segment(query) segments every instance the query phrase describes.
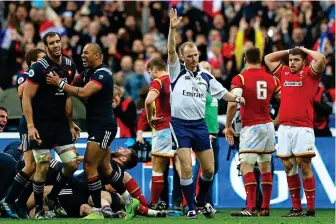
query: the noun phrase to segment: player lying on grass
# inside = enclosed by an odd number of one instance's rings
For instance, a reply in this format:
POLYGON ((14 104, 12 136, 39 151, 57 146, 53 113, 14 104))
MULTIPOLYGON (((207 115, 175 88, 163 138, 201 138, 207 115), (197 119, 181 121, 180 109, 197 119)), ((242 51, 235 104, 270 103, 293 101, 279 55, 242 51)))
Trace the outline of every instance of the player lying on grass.
MULTIPOLYGON (((126 215, 122 210, 124 203, 123 199, 115 191, 110 185, 105 185, 105 190, 101 194, 102 208, 103 213, 101 214, 97 208, 95 208, 90 195, 86 184, 85 183, 84 173, 74 176, 72 180, 72 184, 62 189, 59 195, 59 199, 60 203, 67 213, 69 217, 73 218, 86 216, 93 213, 95 214, 95 219, 114 218, 124 217, 126 215), (104 212, 104 207, 111 207, 113 213, 104 212)), ((153 210, 148 208, 147 202, 142 193, 141 190, 135 181, 129 173, 125 172, 123 182, 134 198, 138 198, 141 203, 136 212, 140 215, 151 217, 166 217, 167 215, 165 212, 153 210)), ((34 202, 32 194, 27 203, 30 218, 34 216, 34 202)), ((44 195, 47 195, 51 190, 53 186, 46 186, 45 188, 44 195)), ((47 212, 48 217, 54 217, 54 213, 47 212)))

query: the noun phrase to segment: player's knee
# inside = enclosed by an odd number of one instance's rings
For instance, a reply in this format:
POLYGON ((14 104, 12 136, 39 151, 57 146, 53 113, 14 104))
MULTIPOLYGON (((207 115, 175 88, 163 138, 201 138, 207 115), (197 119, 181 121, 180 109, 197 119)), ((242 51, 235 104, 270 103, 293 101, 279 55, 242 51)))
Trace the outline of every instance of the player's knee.
POLYGON ((240 170, 243 175, 247 174, 245 173, 253 172, 254 168, 254 163, 253 165, 247 162, 245 162, 241 161, 240 166, 240 170))
POLYGON ((32 176, 34 173, 36 169, 36 164, 34 161, 33 163, 25 164, 25 168, 24 166, 23 170, 28 176, 32 176))
POLYGON ((43 149, 39 150, 33 150, 33 153, 35 162, 40 164, 41 163, 49 163, 51 160, 50 150, 48 149, 43 149))
POLYGON ((287 174, 287 176, 293 176, 298 174, 298 167, 296 162, 295 157, 292 157, 287 160, 283 160, 283 161, 285 167, 285 171, 287 174))
POLYGON ((89 215, 92 211, 92 207, 90 205, 86 204, 82 204, 80 207, 80 215, 81 217, 89 215))
POLYGON ((83 165, 85 173, 86 172, 90 172, 94 170, 97 170, 97 165, 95 163, 88 161, 84 161, 84 165, 83 165))
POLYGON ((60 154, 59 155, 60 158, 63 164, 76 164, 76 165, 71 165, 73 166, 77 166, 77 162, 78 155, 77 155, 76 151, 72 150, 67 150, 69 151, 65 151, 60 154))
POLYGON ((101 198, 107 201, 109 205, 110 204, 112 203, 112 201, 111 194, 105 191, 101 191, 101 198))
POLYGON ((303 178, 310 176, 311 176, 312 171, 311 167, 311 163, 307 161, 303 161, 298 164, 303 178))
POLYGON ((192 175, 192 166, 184 166, 181 170, 181 174, 182 178, 190 178, 192 175))
POLYGON ((202 171, 203 175, 210 178, 211 176, 211 179, 214 175, 214 166, 208 166, 210 167, 203 168, 202 171))

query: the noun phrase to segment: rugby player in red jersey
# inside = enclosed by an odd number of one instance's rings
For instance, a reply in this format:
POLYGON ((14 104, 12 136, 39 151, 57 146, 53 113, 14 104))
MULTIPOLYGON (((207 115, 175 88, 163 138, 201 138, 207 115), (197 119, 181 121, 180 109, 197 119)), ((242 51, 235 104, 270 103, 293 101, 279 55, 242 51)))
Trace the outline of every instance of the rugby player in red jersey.
MULTIPOLYGON (((257 216, 254 210, 256 206, 256 195, 257 183, 255 175, 253 171, 255 163, 257 162, 261 173, 263 198, 261 211, 257 214, 260 216, 269 216, 269 212, 271 195, 272 190, 271 155, 275 150, 275 129, 270 114, 270 102, 273 95, 279 98, 280 94, 280 85, 279 80, 262 70, 261 65, 261 54, 258 48, 253 47, 246 51, 244 60, 246 65, 246 70, 234 77, 231 83, 231 90, 234 95, 243 96, 246 100, 246 104, 241 106, 240 110, 242 123, 242 129, 240 133, 240 144, 239 149, 240 169, 244 179, 247 198, 247 205, 245 210, 230 213, 233 216, 257 216)), ((237 136, 232 127, 232 122, 237 110, 237 103, 233 102, 229 102, 227 112, 225 135, 228 142, 233 146, 234 142, 233 135, 237 136)))
POLYGON ((316 51, 309 50, 303 47, 297 47, 293 49, 275 52, 265 56, 265 63, 275 76, 277 76, 280 80, 282 88, 280 110, 278 137, 278 141, 279 147, 276 155, 281 158, 284 165, 287 176, 287 181, 292 201, 293 207, 286 216, 315 216, 315 180, 312 171, 311 158, 315 156, 314 148, 315 140, 313 125, 314 111, 313 106, 314 98, 316 94, 321 75, 324 70, 326 65, 325 56, 316 51), (305 193, 307 200, 307 212, 304 214, 302 209, 300 192, 301 185, 297 167, 301 168, 302 180, 305 193), (280 60, 289 55, 289 66, 285 66, 280 63, 280 60), (306 62, 307 55, 311 56, 315 62, 309 66, 306 62))
MULTIPOLYGON (((175 159, 173 160, 178 163, 173 148, 172 137, 170 127, 171 110, 170 103, 170 78, 167 69, 166 63, 160 58, 153 58, 147 65, 147 69, 153 79, 150 85, 148 94, 145 101, 145 108, 148 122, 153 130, 152 147, 152 167, 151 208, 153 209, 160 210, 164 209, 164 204, 158 202, 164 186, 164 173, 171 157, 175 159)), ((179 173, 180 167, 177 163, 176 166, 179 173)))

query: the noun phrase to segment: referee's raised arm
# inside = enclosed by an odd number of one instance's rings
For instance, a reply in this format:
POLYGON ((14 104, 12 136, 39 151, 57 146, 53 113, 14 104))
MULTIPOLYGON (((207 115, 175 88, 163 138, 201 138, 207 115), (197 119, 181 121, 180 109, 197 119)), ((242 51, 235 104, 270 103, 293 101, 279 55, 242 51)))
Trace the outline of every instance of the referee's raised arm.
POLYGON ((178 59, 178 55, 176 51, 176 42, 175 38, 176 34, 176 29, 179 25, 182 19, 182 17, 178 17, 176 9, 172 8, 169 13, 170 21, 170 25, 168 39, 168 47, 167 45, 168 51, 168 64, 171 65, 175 64, 178 59))

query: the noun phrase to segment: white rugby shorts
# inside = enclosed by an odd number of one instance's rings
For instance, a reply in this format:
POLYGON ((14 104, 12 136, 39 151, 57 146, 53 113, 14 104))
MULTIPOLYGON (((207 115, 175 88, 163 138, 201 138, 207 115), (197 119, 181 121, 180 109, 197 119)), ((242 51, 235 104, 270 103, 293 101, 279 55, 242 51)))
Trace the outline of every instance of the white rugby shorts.
POLYGON ((173 149, 172 137, 170 128, 166 128, 166 129, 159 130, 154 132, 152 138, 152 150, 151 154, 157 156, 170 157, 174 157, 175 153, 175 152, 173 149))
POLYGON ((281 158, 285 158, 295 156, 308 156, 315 157, 315 137, 313 128, 303 127, 297 127, 284 125, 280 125, 278 131, 278 143, 277 156, 281 158))
POLYGON ((271 153, 275 151, 275 131, 274 126, 272 122, 269 122, 269 123, 253 125, 254 126, 246 126, 242 128, 240 134, 240 138, 239 153, 271 153))

